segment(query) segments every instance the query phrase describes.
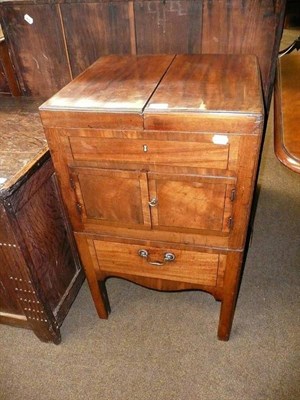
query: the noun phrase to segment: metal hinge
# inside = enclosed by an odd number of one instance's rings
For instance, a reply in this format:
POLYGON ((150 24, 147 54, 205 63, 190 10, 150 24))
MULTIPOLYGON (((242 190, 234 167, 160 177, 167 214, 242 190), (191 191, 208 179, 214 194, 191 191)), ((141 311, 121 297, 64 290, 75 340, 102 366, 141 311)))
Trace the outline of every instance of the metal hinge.
POLYGON ((78 201, 76 204, 76 208, 79 215, 83 214, 82 213, 82 206, 78 201))
POLYGON ((70 184, 72 189, 75 190, 75 183, 72 177, 70 177, 70 184))
POLYGON ((236 196, 236 189, 232 189, 231 192, 230 197, 230 201, 233 202, 235 200, 236 196))
POLYGON ((229 217, 228 220, 228 227, 230 231, 232 229, 234 224, 234 220, 233 217, 229 217))

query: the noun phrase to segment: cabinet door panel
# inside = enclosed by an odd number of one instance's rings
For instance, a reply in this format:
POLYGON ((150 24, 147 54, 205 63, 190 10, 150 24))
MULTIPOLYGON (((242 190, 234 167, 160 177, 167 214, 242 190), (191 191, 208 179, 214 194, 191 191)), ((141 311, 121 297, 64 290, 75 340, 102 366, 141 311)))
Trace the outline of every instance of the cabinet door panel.
POLYGON ((230 227, 230 221, 232 197, 232 192, 234 189, 235 178, 188 176, 177 176, 154 174, 149 173, 150 198, 154 205, 151 210, 153 224, 155 227, 165 229, 202 230, 224 232, 228 232, 230 227))
POLYGON ((90 224, 100 224, 105 225, 150 227, 150 213, 148 203, 148 189, 146 173, 131 171, 108 170, 91 168, 73 168, 71 173, 78 201, 77 208, 80 211, 82 220, 86 227, 90 224))

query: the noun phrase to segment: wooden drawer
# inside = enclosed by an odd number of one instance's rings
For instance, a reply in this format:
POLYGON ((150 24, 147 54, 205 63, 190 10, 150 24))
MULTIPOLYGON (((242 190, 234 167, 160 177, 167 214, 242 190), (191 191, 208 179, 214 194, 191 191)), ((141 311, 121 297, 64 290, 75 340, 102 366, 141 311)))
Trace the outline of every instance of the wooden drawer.
POLYGON ((220 169, 228 169, 229 148, 228 138, 224 136, 226 144, 218 144, 214 143, 222 135, 203 135, 196 141, 162 140, 136 139, 97 137, 97 132, 90 132, 96 137, 86 136, 75 136, 73 132, 69 139, 70 149, 75 162, 95 162, 125 163, 157 165, 166 165, 172 167, 182 167, 220 169))
POLYGON ((88 240, 91 254, 93 254, 96 272, 100 273, 108 273, 111 275, 123 276, 130 275, 156 278, 209 286, 216 286, 218 273, 218 268, 222 269, 226 259, 225 255, 214 254, 168 247, 146 246, 142 245, 112 242, 97 240, 88 240))

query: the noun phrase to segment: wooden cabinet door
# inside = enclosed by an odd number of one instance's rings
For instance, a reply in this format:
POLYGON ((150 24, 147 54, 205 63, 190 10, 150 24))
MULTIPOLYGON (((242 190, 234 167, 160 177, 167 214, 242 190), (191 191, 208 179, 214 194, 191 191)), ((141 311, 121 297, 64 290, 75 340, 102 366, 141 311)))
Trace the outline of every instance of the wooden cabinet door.
POLYGON ((92 228, 92 225, 112 225, 122 227, 128 227, 151 228, 149 204, 148 206, 148 191, 147 176, 145 172, 135 171, 124 171, 107 169, 87 168, 71 168, 71 178, 78 202, 76 206, 77 210, 86 229, 92 228))
POLYGON ((169 175, 149 173, 149 181, 151 212, 153 228, 166 230, 189 231, 211 231, 223 233, 229 233, 231 225, 231 211, 235 188, 235 178, 229 177, 210 176, 208 177, 193 175, 169 175))

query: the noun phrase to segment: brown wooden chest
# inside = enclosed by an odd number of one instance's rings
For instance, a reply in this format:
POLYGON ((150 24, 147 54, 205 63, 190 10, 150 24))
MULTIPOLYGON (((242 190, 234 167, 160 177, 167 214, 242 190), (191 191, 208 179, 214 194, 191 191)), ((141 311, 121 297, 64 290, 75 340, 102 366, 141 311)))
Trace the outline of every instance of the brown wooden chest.
POLYGON ((4 98, 0 100, 0 264, 0 323, 32 329, 41 340, 60 343, 60 327, 83 281, 84 276, 78 258, 72 233, 67 220, 58 190, 52 163, 38 112, 38 103, 26 100, 4 98))
POLYGON ((225 55, 157 55, 153 56, 109 56, 101 58, 40 108, 41 114, 64 202, 67 208, 97 311, 101 318, 107 318, 110 309, 104 282, 109 276, 122 277, 147 287, 166 290, 200 289, 210 293, 222 303, 218 335, 220 339, 227 340, 231 329, 257 169, 263 128, 263 105, 258 65, 255 56, 225 55))

